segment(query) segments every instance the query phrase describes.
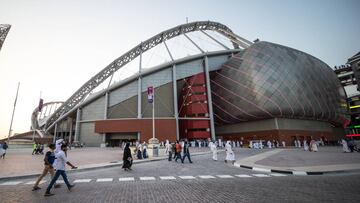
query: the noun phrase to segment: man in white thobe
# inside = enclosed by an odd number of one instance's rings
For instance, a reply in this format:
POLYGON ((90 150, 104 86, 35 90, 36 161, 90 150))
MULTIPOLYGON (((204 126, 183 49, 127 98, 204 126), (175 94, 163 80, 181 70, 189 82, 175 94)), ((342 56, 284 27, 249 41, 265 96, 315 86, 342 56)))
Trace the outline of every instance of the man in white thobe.
POLYGON ((304 150, 307 151, 309 150, 309 147, 306 140, 303 141, 304 150))
POLYGON ((212 159, 215 161, 217 161, 217 149, 216 142, 214 142, 210 141, 209 145, 210 149, 212 152, 212 159))
POLYGON ((302 146, 302 145, 300 140, 296 140, 298 141, 298 147, 301 148, 302 146))
POLYGON ((270 140, 268 140, 267 145, 270 150, 272 147, 270 140))
POLYGON ((235 155, 233 151, 231 146, 230 141, 227 141, 226 146, 225 144, 226 156, 225 162, 227 163, 227 161, 231 161, 233 165, 235 161, 235 155))
POLYGON ((259 149, 263 149, 263 145, 262 140, 260 140, 259 145, 259 149))
POLYGON ((349 153, 350 151, 350 150, 346 141, 347 140, 342 139, 342 142, 341 142, 343 146, 343 152, 345 153, 349 153))

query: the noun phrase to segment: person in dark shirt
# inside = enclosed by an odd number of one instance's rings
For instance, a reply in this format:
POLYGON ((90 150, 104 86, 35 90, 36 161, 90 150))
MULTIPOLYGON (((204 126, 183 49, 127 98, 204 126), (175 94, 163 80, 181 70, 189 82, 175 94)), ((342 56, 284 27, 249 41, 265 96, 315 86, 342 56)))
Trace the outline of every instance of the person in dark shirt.
POLYGON ((52 179, 54 177, 55 173, 53 166, 53 164, 55 160, 55 154, 54 152, 55 148, 55 144, 51 144, 47 147, 49 147, 49 151, 45 154, 44 163, 44 168, 42 173, 37 180, 34 186, 33 187, 33 191, 41 189, 42 188, 38 187, 39 184, 43 177, 44 177, 48 174, 46 173, 50 173, 52 179))
POLYGON ((182 158, 181 160, 183 164, 186 156, 187 157, 188 157, 189 162, 192 163, 190 156, 189 147, 189 145, 187 141, 185 141, 183 149, 183 153, 184 153, 182 158))
POLYGON ((123 154, 123 164, 122 168, 126 171, 127 170, 131 170, 132 162, 133 159, 132 158, 131 151, 129 147, 130 145, 130 143, 126 143, 123 154))

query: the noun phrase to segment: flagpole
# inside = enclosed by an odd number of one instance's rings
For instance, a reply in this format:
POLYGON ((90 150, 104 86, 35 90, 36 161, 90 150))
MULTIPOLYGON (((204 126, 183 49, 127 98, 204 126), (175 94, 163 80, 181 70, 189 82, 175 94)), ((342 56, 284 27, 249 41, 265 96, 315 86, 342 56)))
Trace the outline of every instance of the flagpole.
POLYGON ((10 139, 10 138, 12 130, 12 126, 15 110, 16 104, 17 102, 18 94, 20 83, 19 81, 18 84, 18 85, 15 99, 13 111, 11 120, 9 132, 8 137, 8 144, 10 139))
POLYGON ((155 137, 155 113, 154 109, 155 103, 155 88, 153 88, 153 105, 152 112, 153 110, 152 115, 153 119, 152 119, 153 133, 152 131, 153 135, 153 140, 155 137))

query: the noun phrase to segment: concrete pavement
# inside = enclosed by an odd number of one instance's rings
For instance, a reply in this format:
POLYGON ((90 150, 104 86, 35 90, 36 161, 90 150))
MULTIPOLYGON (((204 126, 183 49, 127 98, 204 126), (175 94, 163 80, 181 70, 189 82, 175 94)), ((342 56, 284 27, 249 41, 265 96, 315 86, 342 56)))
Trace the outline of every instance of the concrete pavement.
POLYGON ((264 152, 256 155, 238 159, 235 164, 237 166, 259 171, 269 171, 287 173, 291 173, 297 175, 311 175, 329 173, 348 172, 360 170, 360 153, 355 152, 353 153, 343 153, 341 147, 319 147, 319 152, 313 152, 305 151, 301 148, 293 148, 265 150, 264 152))
MULTIPOLYGON (((257 172, 241 168, 237 168, 230 164, 224 163, 225 153, 219 153, 219 161, 211 161, 211 154, 200 155, 192 157, 193 165, 187 162, 183 164, 162 160, 154 162, 147 162, 133 166, 133 171, 125 171, 118 167, 113 167, 84 171, 68 174, 70 182, 75 183, 75 187, 70 191, 59 181, 63 186, 51 191, 56 195, 49 197, 44 197, 45 188, 50 180, 48 175, 44 183, 40 184, 41 189, 37 191, 31 191, 34 179, 20 179, 12 181, 0 181, 0 192, 1 202, 77 202, 152 202, 227 202, 344 202, 356 202, 360 197, 358 190, 360 183, 359 174, 336 174, 317 176, 299 176, 257 172)), ((254 151, 243 149, 236 152, 240 158, 254 151)))

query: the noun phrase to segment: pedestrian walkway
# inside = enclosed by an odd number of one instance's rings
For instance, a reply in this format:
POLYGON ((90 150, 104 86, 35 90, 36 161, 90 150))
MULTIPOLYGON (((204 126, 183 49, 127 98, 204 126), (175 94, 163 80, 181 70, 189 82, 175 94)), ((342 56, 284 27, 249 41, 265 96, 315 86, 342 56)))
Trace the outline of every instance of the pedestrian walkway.
MULTIPOLYGON (((7 155, 6 159, 1 159, 0 162, 1 165, 7 167, 0 167, 0 179, 13 178, 24 176, 38 176, 43 169, 43 163, 44 155, 31 155, 33 149, 29 148, 22 148, 20 149, 9 149, 7 155)), ((105 167, 118 166, 122 164, 122 158, 123 150, 120 148, 105 148, 88 147, 84 148, 79 148, 68 150, 68 159, 78 167, 78 171, 97 168, 105 167)), ((192 154, 209 152, 209 149, 206 147, 198 148, 196 147, 190 149, 192 154)), ((136 162, 141 161, 139 162, 150 160, 156 160, 159 158, 163 158, 166 156, 159 156, 161 157, 150 159, 145 159, 139 160, 135 159, 136 162)))
MULTIPOLYGON (((174 180, 179 181, 190 180, 213 179, 235 179, 233 180, 244 178, 253 178, 276 177, 280 177, 289 176, 284 174, 272 173, 267 174, 257 173, 251 174, 227 174, 205 175, 196 175, 198 176, 192 175, 170 176, 153 176, 131 177, 109 178, 104 178, 90 179, 86 178, 76 179, 71 182, 78 184, 83 183, 97 183, 121 182, 144 181, 165 181, 174 180)), ((6 181, 1 183, 0 182, 0 186, 6 186, 27 185, 33 185, 35 181, 6 181)), ((47 183, 49 180, 44 180, 39 183, 42 184, 47 183)), ((56 182, 63 185, 65 183, 61 180, 56 182)))
POLYGON ((259 154, 253 155, 246 157, 240 158, 236 161, 235 166, 251 169, 254 171, 265 172, 278 172, 291 173, 295 175, 310 175, 328 173, 350 171, 360 170, 360 153, 343 153, 341 147, 319 147, 319 152, 313 152, 305 151, 301 148, 274 149, 270 151, 265 151, 259 154))

